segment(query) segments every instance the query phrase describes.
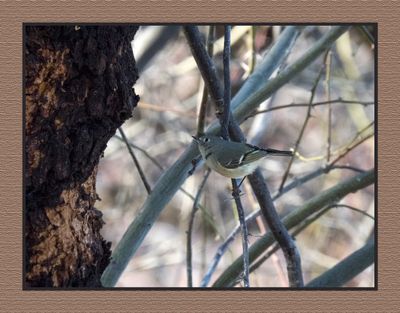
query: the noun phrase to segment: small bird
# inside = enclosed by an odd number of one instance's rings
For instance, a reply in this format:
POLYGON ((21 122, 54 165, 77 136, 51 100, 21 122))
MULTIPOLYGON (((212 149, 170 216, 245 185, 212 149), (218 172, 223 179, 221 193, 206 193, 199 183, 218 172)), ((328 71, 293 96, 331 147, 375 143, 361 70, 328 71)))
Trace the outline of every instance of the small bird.
POLYGON ((252 174, 256 169, 264 157, 270 155, 293 156, 293 151, 284 151, 266 148, 266 149, 262 148, 245 143, 235 142, 225 140, 221 137, 210 135, 203 135, 198 137, 192 136, 197 143, 200 153, 208 166, 223 176, 231 178, 240 178, 252 174))

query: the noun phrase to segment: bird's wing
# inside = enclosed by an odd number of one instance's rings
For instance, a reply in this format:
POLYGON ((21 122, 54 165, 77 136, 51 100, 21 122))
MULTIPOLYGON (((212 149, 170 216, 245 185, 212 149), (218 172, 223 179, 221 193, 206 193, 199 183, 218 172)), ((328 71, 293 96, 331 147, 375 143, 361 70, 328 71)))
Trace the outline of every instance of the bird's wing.
POLYGON ((239 149, 233 145, 225 149, 224 154, 220 155, 219 161, 221 165, 227 168, 233 169, 238 167, 238 166, 247 164, 258 160, 263 157, 267 154, 265 151, 261 150, 255 146, 247 145, 247 149, 243 150, 243 146, 239 149))

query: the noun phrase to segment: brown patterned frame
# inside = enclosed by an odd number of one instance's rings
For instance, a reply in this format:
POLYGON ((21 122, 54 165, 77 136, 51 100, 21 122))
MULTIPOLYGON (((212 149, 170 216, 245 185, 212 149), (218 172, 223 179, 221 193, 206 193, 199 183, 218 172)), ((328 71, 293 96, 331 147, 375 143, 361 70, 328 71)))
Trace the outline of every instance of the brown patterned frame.
POLYGON ((399 216, 396 199, 399 189, 399 179, 396 171, 399 128, 398 88, 399 58, 398 16, 400 12, 398 1, 352 1, 340 0, 328 2, 314 1, 213 1, 204 2, 183 0, 169 1, 121 1, 91 0, 51 1, 40 0, 22 1, 0 1, 0 56, 1 72, 0 123, 1 137, 0 172, 0 232, 1 236, 0 273, 0 311, 54 312, 87 311, 106 312, 125 311, 129 312, 138 310, 170 312, 185 311, 230 311, 331 312, 376 311, 395 312, 400 307, 399 280, 396 266, 400 253, 397 247, 399 236, 398 226, 399 216), (214 22, 247 23, 305 22, 309 23, 326 22, 377 22, 379 34, 378 75, 379 105, 377 105, 378 143, 379 147, 376 157, 379 161, 377 194, 379 201, 378 212, 379 260, 377 290, 315 291, 255 290, 248 291, 180 290, 51 291, 23 291, 22 262, 22 100, 22 26, 23 22, 104 22, 160 23, 185 22, 201 23, 214 22))

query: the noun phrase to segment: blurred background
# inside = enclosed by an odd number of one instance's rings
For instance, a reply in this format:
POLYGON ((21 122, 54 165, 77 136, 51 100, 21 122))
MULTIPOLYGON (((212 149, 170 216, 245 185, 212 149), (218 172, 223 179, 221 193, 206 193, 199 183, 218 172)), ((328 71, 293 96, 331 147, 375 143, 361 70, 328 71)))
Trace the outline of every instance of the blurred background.
MULTIPOLYGON (((364 140, 337 162, 341 167, 301 185, 274 201, 278 212, 282 217, 300 206, 310 198, 363 170, 374 168, 374 74, 375 50, 372 26, 354 26, 333 45, 328 56, 323 55, 261 105, 259 109, 269 109, 292 104, 305 105, 280 108, 250 117, 241 125, 248 142, 259 146, 287 150, 294 147, 306 118, 312 89, 320 72, 321 77, 317 84, 313 102, 322 104, 313 106, 298 150, 299 154, 290 169, 286 184, 323 167, 356 142, 364 140), (326 101, 331 101, 331 130, 329 135, 329 108, 326 101), (330 161, 326 159, 330 147, 330 161)), ((131 43, 141 76, 134 87, 141 99, 130 120, 123 125, 123 129, 151 187, 156 183, 162 172, 175 162, 192 140, 191 136, 196 133, 197 112, 203 93, 203 82, 180 27, 174 25, 162 26, 142 26, 131 43)), ((162 213, 118 282, 118 287, 186 287, 186 242, 189 218, 193 205, 193 199, 203 178, 205 168, 202 164, 186 181, 162 213)), ((339 203, 352 207, 337 207, 330 210, 295 237, 301 254, 305 283, 321 274, 362 246, 374 232, 374 186, 344 197, 339 203), (356 208, 369 214, 365 215, 350 208, 356 208)), ((95 204, 104 214, 103 236, 115 247, 147 197, 147 193, 125 144, 118 133, 110 141, 99 166, 97 181, 97 192, 101 200, 95 204)), ((232 197, 230 180, 211 172, 200 201, 202 209, 197 212, 192 232, 193 266, 193 286, 198 286, 218 248, 238 222, 232 197)), ((258 25, 254 26, 240 25, 232 28, 231 82, 233 96, 280 35, 285 26, 258 25)), ((280 250, 250 275, 251 287, 283 287, 288 285, 285 260, 280 250)), ((295 61, 331 27, 310 25, 303 28, 281 69, 295 61)), ((265 158, 261 169, 272 195, 277 193, 289 162, 285 157, 265 158)), ((241 239, 238 235, 219 263, 211 282, 242 253, 241 239)), ((374 267, 370 266, 345 286, 352 287, 374 287, 374 267)), ((223 25, 217 25, 214 47, 214 60, 222 79, 223 25)), ((247 215, 259 208, 246 180, 242 186, 242 202, 247 215)), ((260 218, 249 225, 250 244, 257 240, 268 228, 260 218)), ((214 108, 209 104, 208 122, 215 120, 214 108)), ((198 26, 206 37, 208 26, 198 26)))

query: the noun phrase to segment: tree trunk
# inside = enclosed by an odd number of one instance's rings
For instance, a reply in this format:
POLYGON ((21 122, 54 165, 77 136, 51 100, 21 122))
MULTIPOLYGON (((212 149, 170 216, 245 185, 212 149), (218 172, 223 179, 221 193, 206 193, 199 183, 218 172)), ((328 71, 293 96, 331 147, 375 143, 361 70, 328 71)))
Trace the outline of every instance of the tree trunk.
POLYGON ((138 76, 130 43, 137 30, 137 26, 25 26, 25 136, 24 140, 25 154, 25 218, 24 222, 25 240, 25 282, 27 287, 100 287, 100 277, 110 259, 110 244, 101 237, 100 230, 103 224, 102 215, 94 206, 97 196, 95 188, 97 166, 109 140, 118 128, 131 114, 139 99, 132 88, 138 76))

